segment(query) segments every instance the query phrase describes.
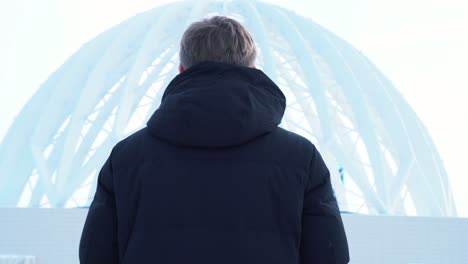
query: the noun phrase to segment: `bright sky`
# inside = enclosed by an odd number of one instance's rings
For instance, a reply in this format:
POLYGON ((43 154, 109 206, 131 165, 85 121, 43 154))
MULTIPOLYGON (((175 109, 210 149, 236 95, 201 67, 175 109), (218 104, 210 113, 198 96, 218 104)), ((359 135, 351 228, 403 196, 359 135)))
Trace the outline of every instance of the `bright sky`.
MULTIPOLYGON (((468 121, 465 115, 468 114, 468 81, 466 69, 468 69, 468 1, 464 0, 326 0, 266 0, 293 10, 312 19, 346 40, 365 54, 391 80, 410 103, 430 132, 444 162, 451 181, 459 215, 468 217, 468 175, 466 167, 466 153, 468 149, 468 121)), ((84 43, 123 20, 145 10, 169 1, 165 0, 32 0, 0 0, 0 141, 19 111, 42 82, 84 43)))

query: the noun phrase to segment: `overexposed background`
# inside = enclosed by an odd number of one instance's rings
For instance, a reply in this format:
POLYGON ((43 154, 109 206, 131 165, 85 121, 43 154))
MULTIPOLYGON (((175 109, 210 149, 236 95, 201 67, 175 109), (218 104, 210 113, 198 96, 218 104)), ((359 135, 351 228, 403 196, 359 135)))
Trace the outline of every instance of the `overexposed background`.
MULTIPOLYGON (((468 218, 468 173, 466 167, 466 152, 468 148, 468 117, 468 73, 468 1, 464 0, 330 0, 326 1, 312 0, 265 0, 295 11, 314 20, 347 41, 360 50, 392 81, 419 116, 428 129, 441 155, 450 179, 459 215, 468 218)), ((0 0, 0 141, 20 110, 42 83, 71 55, 92 38, 127 18, 151 8, 172 1, 162 0, 19 0, 0 0)))

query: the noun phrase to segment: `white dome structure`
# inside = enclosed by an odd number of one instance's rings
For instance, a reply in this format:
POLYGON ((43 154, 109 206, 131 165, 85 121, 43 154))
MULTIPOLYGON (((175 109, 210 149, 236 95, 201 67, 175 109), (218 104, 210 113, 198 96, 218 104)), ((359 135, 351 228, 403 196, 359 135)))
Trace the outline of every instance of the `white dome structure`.
POLYGON ((0 206, 76 207, 89 205, 94 193, 97 173, 117 142, 145 125, 147 120, 158 106, 165 88, 177 73, 179 42, 183 32, 191 22, 215 14, 228 15, 244 23, 256 42, 259 53, 257 64, 285 93, 287 100, 287 109, 281 126, 309 138, 321 152, 331 172, 336 195, 342 210, 356 213, 441 216, 455 216, 456 212, 446 172, 436 149, 424 125, 388 79, 360 52, 343 40, 314 22, 282 8, 258 1, 241 0, 237 1, 187 1, 168 4, 137 15, 103 33, 85 45, 65 62, 38 90, 18 115, 0 146, 0 206))

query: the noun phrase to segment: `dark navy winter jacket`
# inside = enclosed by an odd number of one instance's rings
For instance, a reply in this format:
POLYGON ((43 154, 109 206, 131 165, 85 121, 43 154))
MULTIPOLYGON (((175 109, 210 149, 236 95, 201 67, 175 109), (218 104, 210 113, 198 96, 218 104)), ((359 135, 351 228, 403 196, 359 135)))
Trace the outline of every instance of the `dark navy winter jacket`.
POLYGON ((309 140, 279 127, 286 105, 284 94, 261 70, 215 62, 203 62, 192 67, 175 77, 166 89, 160 106, 152 116, 145 127, 116 144, 98 176, 97 191, 88 213, 81 239, 79 253, 81 263, 88 264, 122 263, 127 264, 295 264, 348 263, 349 259, 347 240, 330 180, 330 174, 320 154, 309 140))

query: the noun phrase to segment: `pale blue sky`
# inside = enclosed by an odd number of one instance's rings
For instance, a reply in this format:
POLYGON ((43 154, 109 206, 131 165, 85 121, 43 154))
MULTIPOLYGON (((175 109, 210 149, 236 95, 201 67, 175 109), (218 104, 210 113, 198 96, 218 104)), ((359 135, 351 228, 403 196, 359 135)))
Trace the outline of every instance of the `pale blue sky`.
MULTIPOLYGON (((468 173, 465 165, 468 146, 468 103, 468 81, 466 70, 468 66, 468 0, 386 0, 309 0, 268 0, 273 3, 284 6, 312 19, 348 41, 371 59, 377 66, 396 86, 420 116, 432 136, 446 166, 453 188, 460 215, 468 216, 468 193, 465 189, 468 184, 468 173)), ((83 44, 95 36, 128 17, 168 1, 146 0, 14 0, 0 0, 0 140, 17 113, 43 81, 83 44)))

